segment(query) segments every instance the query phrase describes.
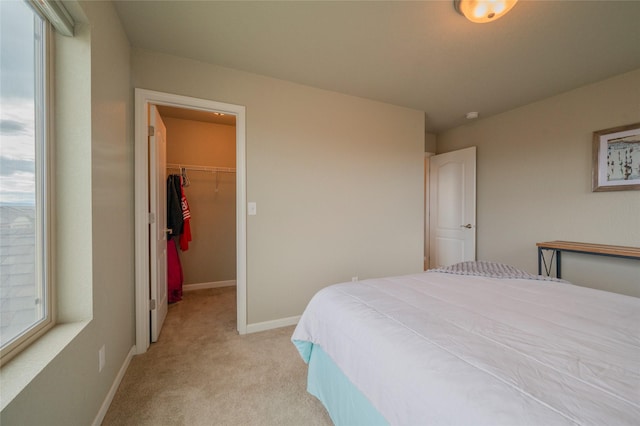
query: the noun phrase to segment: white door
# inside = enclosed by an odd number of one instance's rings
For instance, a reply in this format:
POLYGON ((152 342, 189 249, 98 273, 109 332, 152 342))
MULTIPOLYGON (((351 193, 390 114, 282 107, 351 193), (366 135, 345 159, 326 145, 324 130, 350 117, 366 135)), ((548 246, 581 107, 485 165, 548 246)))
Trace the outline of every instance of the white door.
POLYGON ((429 193, 430 207, 429 225, 430 231, 430 267, 434 268, 453 264, 458 262, 475 260, 476 230, 476 146, 430 157, 429 193))
POLYGON ((151 304, 150 309, 151 341, 156 343, 168 310, 167 269, 167 237, 166 230, 167 226, 166 209, 166 128, 155 106, 151 104, 149 114, 149 121, 151 129, 149 139, 149 181, 150 185, 149 194, 151 219, 150 232, 150 296, 151 304))

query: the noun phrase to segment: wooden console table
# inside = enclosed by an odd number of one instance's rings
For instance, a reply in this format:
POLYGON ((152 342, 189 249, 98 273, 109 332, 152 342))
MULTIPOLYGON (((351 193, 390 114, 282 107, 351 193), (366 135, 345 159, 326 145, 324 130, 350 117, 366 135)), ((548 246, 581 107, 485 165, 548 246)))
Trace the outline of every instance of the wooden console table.
POLYGON ((562 241, 552 241, 550 242, 540 242, 536 244, 538 248, 538 274, 542 275, 542 265, 544 262, 546 275, 549 277, 554 255, 556 259, 556 277, 561 278, 561 251, 588 254, 602 256, 608 256, 621 258, 640 259, 640 247, 631 247, 597 244, 562 241), (543 256, 543 250, 554 250, 548 268, 546 262, 543 256))

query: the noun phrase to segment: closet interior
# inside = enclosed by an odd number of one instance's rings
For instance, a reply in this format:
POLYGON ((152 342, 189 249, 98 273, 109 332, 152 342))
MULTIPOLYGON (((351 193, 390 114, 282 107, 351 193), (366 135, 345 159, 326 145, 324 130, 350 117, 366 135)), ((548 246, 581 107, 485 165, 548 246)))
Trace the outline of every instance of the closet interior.
POLYGON ((183 291, 220 287, 234 286, 236 282, 236 131, 235 116, 216 113, 163 106, 157 106, 166 128, 167 221, 169 228, 175 227, 182 230, 168 235, 176 247, 174 254, 171 241, 168 245, 168 280, 169 302, 178 302, 183 291), (175 196, 180 200, 177 208, 175 196), (179 218, 184 221, 178 225, 179 218))

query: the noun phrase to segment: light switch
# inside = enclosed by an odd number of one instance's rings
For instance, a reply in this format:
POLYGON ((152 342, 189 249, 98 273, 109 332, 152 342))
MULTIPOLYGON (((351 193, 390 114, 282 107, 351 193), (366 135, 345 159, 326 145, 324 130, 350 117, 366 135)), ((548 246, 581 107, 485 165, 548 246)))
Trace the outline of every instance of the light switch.
POLYGON ((257 213, 257 209, 256 202, 248 202, 248 215, 256 215, 257 213))

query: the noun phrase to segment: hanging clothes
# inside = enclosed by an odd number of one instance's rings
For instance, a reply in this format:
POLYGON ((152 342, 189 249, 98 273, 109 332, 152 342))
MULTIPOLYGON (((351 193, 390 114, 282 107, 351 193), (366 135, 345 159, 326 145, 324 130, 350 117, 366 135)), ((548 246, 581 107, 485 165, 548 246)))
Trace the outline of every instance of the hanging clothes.
POLYGON ((184 222, 181 201, 182 192, 181 179, 181 175, 169 175, 167 179, 167 228, 171 229, 167 242, 167 279, 168 303, 174 303, 182 300, 183 272, 175 240, 180 237, 184 226, 184 222))
POLYGON ((180 235, 180 247, 182 251, 188 250, 189 243, 192 239, 190 224, 191 215, 188 202, 185 195, 184 187, 181 185, 181 204, 183 223, 182 232, 180 235))
POLYGON ((177 237, 181 235, 184 222, 181 201, 182 192, 181 185, 181 175, 169 175, 167 179, 167 228, 171 229, 171 233, 168 238, 177 237))
POLYGON ((174 303, 182 300, 183 273, 175 241, 172 237, 167 242, 167 279, 168 299, 168 303, 174 303))

